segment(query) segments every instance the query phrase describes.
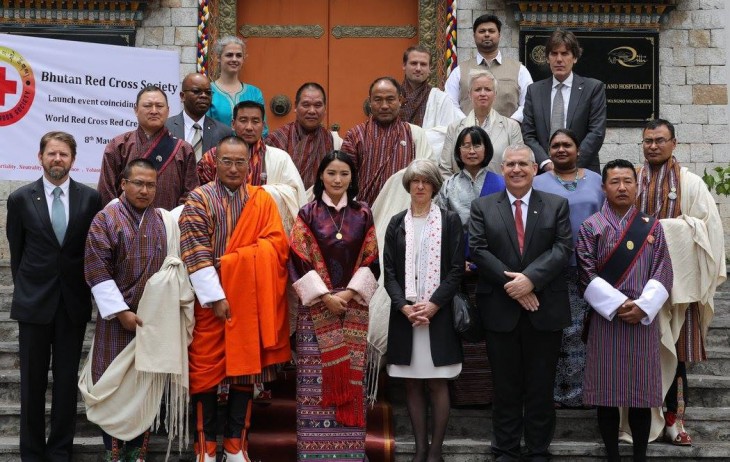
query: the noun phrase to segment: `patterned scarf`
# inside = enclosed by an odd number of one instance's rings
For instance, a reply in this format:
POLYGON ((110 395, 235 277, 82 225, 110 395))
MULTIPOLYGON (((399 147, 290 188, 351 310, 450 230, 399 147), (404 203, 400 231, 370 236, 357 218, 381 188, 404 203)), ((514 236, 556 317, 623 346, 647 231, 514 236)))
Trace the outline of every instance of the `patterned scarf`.
POLYGON ((362 139, 362 151, 360 155, 359 176, 360 194, 358 199, 372 205, 386 181, 396 172, 406 167, 415 157, 415 147, 409 125, 398 118, 388 125, 382 125, 370 117, 363 125, 357 126, 352 130, 365 131, 361 133, 362 139))
POLYGON ((250 151, 250 158, 249 169, 248 184, 255 186, 261 186, 266 184, 266 177, 263 171, 265 162, 264 158, 266 150, 266 146, 262 137, 258 141, 249 147, 250 151))
MULTIPOLYGON (((348 304, 344 317, 339 317, 331 313, 321 301, 310 308, 321 357, 322 369, 322 406, 336 406, 336 420, 344 426, 365 427, 364 375, 365 371, 368 326, 369 322, 368 307, 359 305, 353 298, 348 304)), ((307 259, 329 289, 333 289, 327 267, 314 234, 302 220, 298 217, 291 234, 291 248, 301 257, 307 259)), ((371 264, 378 256, 378 251, 375 228, 371 227, 366 233, 354 271, 371 264)))
POLYGON ((442 227, 441 212, 438 206, 432 203, 425 226, 421 234, 420 242, 415 242, 414 229, 412 211, 408 209, 404 220, 406 248, 405 253, 405 296, 407 300, 415 302, 428 301, 433 293, 438 287, 441 281, 440 274, 442 227), (418 296, 419 290, 417 280, 422 284, 421 297, 418 296), (415 254, 415 246, 418 246, 419 253, 417 262, 415 254))
POLYGON ((415 125, 422 126, 428 99, 432 87, 427 81, 420 84, 412 84, 406 78, 402 84, 405 101, 401 108, 400 115, 401 119, 415 125))
POLYGON ((321 126, 311 132, 307 132, 298 122, 292 122, 275 131, 268 136, 267 143, 272 146, 285 150, 291 157, 302 178, 305 188, 310 188, 316 182, 316 173, 321 159, 334 148, 332 134, 326 128, 321 126))
POLYGON ((646 213, 659 219, 670 218, 675 218, 681 214, 680 165, 677 159, 673 156, 658 169, 653 169, 648 162, 644 163, 639 172, 639 192, 636 203, 637 207, 646 213))

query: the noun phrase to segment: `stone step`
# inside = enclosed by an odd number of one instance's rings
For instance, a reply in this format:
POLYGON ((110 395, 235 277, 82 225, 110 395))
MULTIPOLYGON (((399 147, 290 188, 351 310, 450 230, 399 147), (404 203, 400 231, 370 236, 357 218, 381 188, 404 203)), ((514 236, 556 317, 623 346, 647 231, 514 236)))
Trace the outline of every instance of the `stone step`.
MULTIPOLYGON (((17 321, 10 318, 10 314, 9 309, 4 311, 0 311, 0 342, 10 342, 18 344, 18 333, 19 329, 17 321)), ((87 325, 85 336, 85 341, 90 341, 92 338, 94 333, 96 316, 97 315, 96 310, 93 311, 91 320, 87 325)))
POLYGON ((706 343, 707 347, 718 347, 725 348, 730 347, 730 316, 726 313, 720 313, 715 316, 712 321, 709 328, 706 343))
MULTIPOLYGON (((686 427, 696 442, 730 442, 730 407, 718 408, 711 408, 689 407, 685 419, 686 427)), ((586 441, 602 441, 598 429, 595 410, 561 409, 557 411, 556 427, 554 437, 561 440, 586 441)), ((491 439, 492 429, 491 409, 452 409, 447 430, 447 438, 470 438, 478 440, 491 439)), ((393 405, 394 431, 396 435, 412 435, 412 430, 407 410, 403 404, 393 405)))
MULTIPOLYGON (((7 437, 19 435, 20 417, 20 404, 7 404, 0 407, 0 435, 7 437)), ((80 402, 77 409, 76 426, 76 437, 91 437, 99 435, 99 427, 91 423, 86 419, 84 402, 80 402)), ((46 412, 47 434, 50 429, 50 404, 46 405, 46 412)))
MULTIPOLYGON (((12 341, 10 342, 0 342, 0 370, 19 370, 19 353, 18 355, 19 346, 17 342, 12 341)), ((88 340, 84 342, 82 349, 82 361, 84 361, 90 350, 91 342, 88 340)))
MULTIPOLYGON (((74 454, 72 460, 75 462, 96 462, 101 461, 104 454, 104 446, 101 436, 77 437, 74 440, 74 454)), ((18 437, 0 437, 0 462, 15 462, 20 461, 18 437)), ((168 443, 166 438, 157 436, 153 436, 150 441, 147 459, 148 462, 159 462, 166 461, 165 456, 167 451, 168 443)), ((195 460, 192 448, 192 442, 179 453, 178 450, 178 441, 174 439, 170 452, 170 458, 166 460, 171 462, 192 462, 195 460)))
MULTIPOLYGON (((648 448, 647 454, 649 459, 661 460, 663 462, 678 462, 708 460, 727 461, 730 454, 730 443, 696 443, 691 447, 677 447, 667 443, 651 443, 648 448)), ((482 439, 458 438, 447 438, 443 447, 443 462, 480 462, 494 460, 490 452, 490 441, 482 439)), ((601 442, 581 442, 566 440, 554 440, 550 448, 554 461, 566 461, 575 462, 605 460, 605 450, 601 442)), ((410 462, 414 452, 415 446, 412 438, 396 438, 396 453, 395 462, 410 462)), ((620 444, 620 451, 625 460, 631 460, 631 446, 627 444, 620 444)))
POLYGON ((698 363, 692 363, 689 367, 688 371, 692 374, 705 375, 730 376, 730 347, 721 347, 715 346, 711 347, 707 346, 707 352, 708 360, 698 363))

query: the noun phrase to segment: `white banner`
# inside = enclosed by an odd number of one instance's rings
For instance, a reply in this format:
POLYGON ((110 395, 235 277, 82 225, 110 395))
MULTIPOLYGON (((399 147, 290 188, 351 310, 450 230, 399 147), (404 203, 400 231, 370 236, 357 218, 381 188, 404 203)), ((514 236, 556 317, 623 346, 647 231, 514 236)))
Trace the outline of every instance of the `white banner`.
POLYGON ((167 93, 171 116, 180 112, 180 97, 179 57, 176 52, 0 34, 0 180, 35 180, 43 174, 37 155, 41 136, 51 130, 65 131, 73 135, 78 145, 76 159, 71 175, 75 180, 87 183, 97 183, 104 147, 114 136, 137 128, 134 106, 138 91, 148 85, 157 85, 167 93))

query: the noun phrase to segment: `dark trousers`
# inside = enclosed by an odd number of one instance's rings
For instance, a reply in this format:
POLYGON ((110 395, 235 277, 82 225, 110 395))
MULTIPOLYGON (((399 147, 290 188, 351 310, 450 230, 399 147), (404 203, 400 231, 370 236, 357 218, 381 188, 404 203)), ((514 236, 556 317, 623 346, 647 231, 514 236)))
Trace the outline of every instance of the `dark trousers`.
POLYGON ((524 437, 528 452, 521 458, 529 460, 546 460, 550 458, 549 448, 555 428, 555 413, 553 399, 553 391, 556 367, 562 339, 562 331, 548 332, 535 330, 524 311, 514 330, 507 333, 488 331, 486 335, 487 352, 492 368, 494 388, 494 396, 492 416, 493 420, 494 436, 492 450, 497 460, 501 461, 520 460, 520 442, 524 429, 524 437))
POLYGON ((78 371, 86 324, 76 324, 72 322, 63 306, 60 306, 50 324, 35 324, 19 322, 19 346, 21 386, 20 452, 22 461, 70 461, 72 457, 73 442, 77 409, 77 395, 78 371), (45 437, 45 398, 48 381, 49 363, 53 374, 50 432, 47 443, 45 437))

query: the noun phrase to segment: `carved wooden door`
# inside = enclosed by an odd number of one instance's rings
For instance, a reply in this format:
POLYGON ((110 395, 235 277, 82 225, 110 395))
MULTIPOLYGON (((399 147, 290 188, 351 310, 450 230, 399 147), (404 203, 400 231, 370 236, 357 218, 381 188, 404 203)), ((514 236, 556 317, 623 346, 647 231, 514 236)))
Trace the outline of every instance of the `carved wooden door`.
POLYGON ((402 53, 406 48, 418 42, 418 0, 268 0, 239 2, 237 10, 237 28, 247 41, 247 57, 241 75, 242 80, 257 86, 263 91, 267 106, 267 119, 272 130, 294 119, 294 99, 297 88, 304 82, 313 81, 320 83, 327 92, 327 126, 338 125, 343 138, 347 130, 365 119, 363 105, 367 97, 369 84, 377 77, 388 75, 402 81, 402 53), (284 116, 276 116, 269 107, 273 97, 282 95, 291 101, 292 110, 284 116))

